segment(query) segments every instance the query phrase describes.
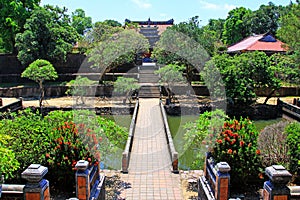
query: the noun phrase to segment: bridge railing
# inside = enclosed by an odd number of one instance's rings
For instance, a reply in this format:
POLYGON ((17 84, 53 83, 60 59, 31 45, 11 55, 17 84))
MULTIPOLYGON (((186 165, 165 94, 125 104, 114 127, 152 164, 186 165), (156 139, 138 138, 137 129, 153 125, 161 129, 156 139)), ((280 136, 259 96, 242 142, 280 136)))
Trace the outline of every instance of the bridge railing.
POLYGON ((173 140, 169 127, 167 119, 167 115, 162 102, 160 102, 160 107, 163 119, 165 134, 166 132, 166 137, 170 154, 172 163, 172 170, 174 173, 178 173, 179 172, 178 167, 178 153, 175 148, 173 141, 173 140))
POLYGON ((300 121, 300 107, 281 101, 283 100, 278 99, 277 101, 277 105, 282 112, 284 114, 285 114, 290 117, 296 120, 300 121))
POLYGON ((128 169, 129 165, 130 155, 132 147, 134 135, 134 131, 135 131, 137 117, 139 106, 139 102, 137 99, 136 104, 134 110, 134 111, 130 126, 129 133, 127 141, 125 148, 125 149, 122 154, 122 172, 124 173, 128 173, 128 169))
POLYGON ((200 177, 198 181, 198 199, 217 200, 228 200, 229 194, 230 174, 229 176, 230 166, 225 162, 221 162, 216 164, 210 152, 209 154, 209 151, 206 155, 205 163, 204 168, 204 172, 203 176, 200 177))
MULTIPOLYGON (((0 106, 0 112, 14 112, 19 110, 23 108, 23 100, 24 99, 20 98, 15 102, 11 103, 5 106, 0 106)), ((2 102, 2 98, 0 101, 1 101, 1 104, 3 104, 2 102)))

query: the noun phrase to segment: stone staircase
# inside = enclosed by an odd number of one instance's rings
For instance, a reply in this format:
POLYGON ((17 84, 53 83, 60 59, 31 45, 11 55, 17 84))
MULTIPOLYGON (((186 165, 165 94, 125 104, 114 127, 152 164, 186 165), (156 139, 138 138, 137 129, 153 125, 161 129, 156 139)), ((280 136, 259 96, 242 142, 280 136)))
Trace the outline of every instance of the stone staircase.
POLYGON ((160 96, 160 91, 158 83, 159 81, 159 76, 155 74, 154 73, 155 70, 157 70, 156 64, 154 63, 145 63, 140 66, 139 69, 139 83, 141 86, 140 90, 139 91, 139 97, 142 98, 159 98, 160 96))
POLYGON ((144 26, 140 27, 140 34, 144 35, 148 40, 150 44, 150 47, 153 48, 155 44, 159 39, 160 37, 158 33, 159 33, 158 31, 158 27, 156 26, 153 27, 149 26, 144 26))

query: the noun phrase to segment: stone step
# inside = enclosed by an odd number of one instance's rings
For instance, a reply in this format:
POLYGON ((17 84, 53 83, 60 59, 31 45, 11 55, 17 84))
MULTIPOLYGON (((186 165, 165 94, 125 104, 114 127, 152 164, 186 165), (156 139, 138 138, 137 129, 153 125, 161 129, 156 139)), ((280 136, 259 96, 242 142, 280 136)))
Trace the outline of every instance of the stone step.
POLYGON ((156 98, 160 97, 160 91, 158 86, 142 86, 139 91, 139 97, 146 98, 156 98))
POLYGON ((140 78, 139 83, 158 83, 159 80, 157 79, 141 79, 140 78))

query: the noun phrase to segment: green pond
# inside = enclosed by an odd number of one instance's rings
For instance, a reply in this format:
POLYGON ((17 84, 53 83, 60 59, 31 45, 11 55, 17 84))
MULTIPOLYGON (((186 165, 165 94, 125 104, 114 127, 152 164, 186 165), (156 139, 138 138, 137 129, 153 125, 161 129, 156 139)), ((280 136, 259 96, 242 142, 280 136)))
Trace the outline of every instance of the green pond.
POLYGON ((116 124, 118 124, 120 126, 125 127, 129 130, 132 117, 132 115, 102 115, 102 117, 109 119, 116 122, 116 124))
MULTIPOLYGON (((191 169, 191 165, 192 163, 196 158, 197 151, 191 147, 189 148, 185 151, 183 147, 184 145, 184 140, 183 138, 185 131, 183 127, 185 123, 194 121, 198 119, 198 116, 194 115, 186 115, 184 116, 168 116, 168 121, 171 133, 172 133, 174 144, 176 149, 179 154, 179 168, 185 170, 191 169)), ((125 127, 129 129, 131 121, 132 116, 130 115, 114 115, 112 116, 102 116, 109 119, 110 119, 114 121, 119 125, 125 127)), ((254 123, 259 131, 263 129, 265 127, 269 125, 280 121, 282 119, 275 119, 271 120, 260 120, 254 121, 254 123)))

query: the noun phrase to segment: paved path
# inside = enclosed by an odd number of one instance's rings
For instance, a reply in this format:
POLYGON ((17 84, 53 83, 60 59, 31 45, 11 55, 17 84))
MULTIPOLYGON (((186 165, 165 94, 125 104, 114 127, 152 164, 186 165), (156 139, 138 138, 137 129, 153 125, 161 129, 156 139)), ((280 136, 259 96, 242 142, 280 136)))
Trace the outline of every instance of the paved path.
POLYGON ((121 179, 130 186, 123 190, 120 196, 124 199, 129 200, 154 200, 158 199, 165 200, 183 200, 180 184, 180 175, 171 173, 171 160, 167 144, 159 103, 159 99, 139 99, 140 104, 134 136, 133 144, 129 166, 129 174, 122 174, 121 179))

